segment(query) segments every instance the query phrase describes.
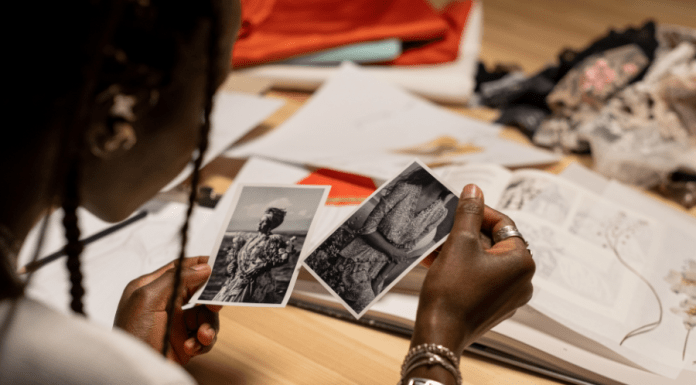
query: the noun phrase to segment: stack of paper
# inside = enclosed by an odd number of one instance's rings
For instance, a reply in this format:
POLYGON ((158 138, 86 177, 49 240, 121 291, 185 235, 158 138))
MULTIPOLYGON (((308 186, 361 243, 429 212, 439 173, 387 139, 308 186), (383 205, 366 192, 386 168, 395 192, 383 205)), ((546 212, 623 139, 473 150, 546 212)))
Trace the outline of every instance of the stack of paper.
POLYGON ((381 81, 353 65, 345 64, 298 112, 270 133, 256 140, 230 150, 226 154, 233 157, 262 156, 287 162, 335 169, 385 180, 395 175, 416 157, 429 164, 476 162, 486 162, 509 166, 523 166, 549 163, 558 160, 557 156, 547 151, 515 143, 498 137, 500 127, 461 116, 412 95, 392 85, 381 81))

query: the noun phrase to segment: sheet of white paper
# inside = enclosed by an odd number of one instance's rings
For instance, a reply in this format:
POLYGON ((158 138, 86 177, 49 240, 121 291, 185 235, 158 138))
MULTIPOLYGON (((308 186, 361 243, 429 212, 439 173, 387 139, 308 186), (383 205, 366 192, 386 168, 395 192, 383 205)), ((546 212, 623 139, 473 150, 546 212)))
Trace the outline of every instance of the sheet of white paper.
MULTIPOLYGON (((175 203, 163 203, 157 210, 153 210, 143 219, 86 246, 81 256, 84 288, 86 293, 83 299, 85 310, 90 320, 108 327, 112 326, 117 304, 127 283, 138 276, 151 272, 176 258, 179 250, 179 232, 185 217, 186 205, 175 203)), ((62 312, 66 313, 70 311, 69 279, 64 258, 46 265, 35 272, 27 291, 28 295, 62 312)), ((42 255, 47 255, 61 248, 65 243, 62 224, 62 210, 58 210, 50 216, 42 255)), ((113 225, 102 221, 83 209, 78 209, 78 216, 83 238, 113 225)), ((198 207, 194 212, 190 222, 190 233, 193 238, 208 219, 212 210, 198 207)), ((38 225, 30 233, 19 256, 21 266, 30 260, 36 243, 38 225)), ((200 255, 192 252, 196 245, 189 243, 187 256, 200 255)))
POLYGON ((495 205, 500 199, 506 187, 511 176, 511 172, 503 167, 491 164, 468 164, 442 167, 440 172, 443 180, 455 189, 455 191, 460 193, 466 185, 471 183, 475 184, 480 188, 484 195, 484 201, 490 205, 495 205))
POLYGON ((609 182, 607 178, 577 163, 572 163, 562 171, 558 176, 571 182, 579 185, 597 194, 602 194, 609 182))
POLYGON ((373 77, 351 64, 344 64, 339 72, 320 88, 297 113, 269 134, 228 151, 228 155, 238 157, 257 155, 290 162, 320 166, 364 175, 385 180, 409 164, 415 156, 427 164, 446 162, 487 162, 511 166, 518 166, 554 162, 558 157, 547 151, 521 145, 499 138, 499 126, 467 118, 430 103, 373 77))
MULTIPOLYGON (((272 99, 244 93, 230 92, 220 92, 215 95, 214 106, 211 116, 211 125, 209 137, 209 144, 203 161, 204 165, 211 161, 244 135, 263 121, 285 103, 280 99, 272 99)), ((191 173, 193 168, 189 165, 173 180, 161 190, 167 191, 184 181, 191 173)))

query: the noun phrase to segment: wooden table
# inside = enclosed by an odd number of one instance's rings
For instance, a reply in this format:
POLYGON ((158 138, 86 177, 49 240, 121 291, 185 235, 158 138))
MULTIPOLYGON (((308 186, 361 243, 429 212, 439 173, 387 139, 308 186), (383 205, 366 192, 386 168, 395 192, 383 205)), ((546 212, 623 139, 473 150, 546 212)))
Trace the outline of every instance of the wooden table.
MULTIPOLYGON (((291 307, 281 309, 225 307, 221 312, 221 332, 213 352, 191 361, 187 368, 201 384, 395 384, 399 378, 398 371, 409 344, 408 339, 291 307)), ((581 48, 613 27, 622 28, 629 24, 637 25, 650 18, 663 22, 696 27, 696 2, 688 0, 650 1, 588 0, 564 2, 549 0, 490 0, 484 2, 484 30, 480 57, 485 63, 514 62, 531 74, 554 60, 563 47, 581 48)), ((562 382, 465 353, 461 365, 465 384, 556 384, 562 382)), ((286 105, 248 135, 245 140, 271 130, 297 110, 310 94, 273 90, 266 96, 285 99, 286 105)), ((240 160, 218 159, 204 169, 203 181, 220 192, 225 190, 243 164, 240 160)), ((497 111, 483 108, 475 109, 447 107, 459 113, 488 121, 496 119, 497 111)), ((556 173, 561 171, 569 164, 577 161, 591 167, 591 158, 584 156, 565 156, 561 162, 542 169, 556 173)), ((509 139, 529 144, 528 140, 514 129, 506 129, 501 135, 509 139)), ((431 0, 439 6, 448 0, 431 0)), ((689 214, 696 216, 696 207, 689 214)), ((677 204, 666 203, 682 210, 677 204)))

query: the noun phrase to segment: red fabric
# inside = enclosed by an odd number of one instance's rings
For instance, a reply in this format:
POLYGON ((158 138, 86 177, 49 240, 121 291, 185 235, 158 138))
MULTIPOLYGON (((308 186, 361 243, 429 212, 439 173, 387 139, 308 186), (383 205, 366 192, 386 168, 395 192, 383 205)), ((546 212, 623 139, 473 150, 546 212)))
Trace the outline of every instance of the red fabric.
POLYGON ((346 205, 356 205, 362 202, 376 190, 376 186, 371 178, 329 169, 318 169, 297 183, 301 185, 330 185, 331 187, 326 204, 339 206, 346 205))
POLYGON ((407 50, 397 58, 385 64, 400 65, 435 64, 449 62, 453 61, 457 59, 460 40, 470 12, 473 1, 451 2, 442 12, 441 17, 447 22, 449 26, 444 39, 420 47, 407 50))
POLYGON ((419 41, 446 38, 452 28, 446 19, 437 14, 426 0, 242 0, 242 28, 232 56, 233 67, 241 67, 286 59, 295 56, 357 42, 372 41, 390 38, 399 38, 403 41, 419 41))

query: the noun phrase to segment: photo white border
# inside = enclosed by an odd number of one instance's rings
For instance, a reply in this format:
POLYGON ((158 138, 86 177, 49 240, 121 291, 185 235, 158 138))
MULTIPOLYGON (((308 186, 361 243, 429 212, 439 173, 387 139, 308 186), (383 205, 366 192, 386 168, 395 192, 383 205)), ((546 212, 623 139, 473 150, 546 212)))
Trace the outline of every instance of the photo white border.
POLYGON ((201 300, 198 299, 204 290, 208 283, 209 279, 195 292, 184 309, 192 307, 197 304, 202 304, 228 306, 267 307, 285 307, 289 299, 295 284, 300 269, 303 264, 305 258, 310 254, 306 246, 308 241, 315 230, 318 217, 324 209, 325 203, 328 197, 331 186, 323 185, 270 184, 240 184, 235 187, 234 194, 226 215, 225 220, 220 230, 213 248, 209 256, 208 264, 213 268, 228 226, 237 208, 241 195, 246 187, 277 188, 285 188, 311 190, 323 190, 322 196, 317 203, 317 207, 313 216, 299 255, 297 264, 294 269, 293 274, 282 302, 279 304, 255 303, 245 302, 232 302, 201 300))
MULTIPOLYGON (((339 301, 357 320, 361 317, 383 296, 417 265, 438 247, 444 243, 449 235, 449 233, 427 250, 415 261, 398 276, 375 297, 372 302, 365 307, 360 313, 356 313, 354 309, 350 306, 310 267, 305 263, 306 257, 302 260, 302 264, 322 285, 326 290, 339 300, 339 301)), ((343 225, 355 215, 360 210, 373 199, 372 198, 380 193, 382 189, 389 185, 397 179, 403 177, 405 171, 412 167, 415 163, 427 171, 440 183, 453 194, 458 201, 460 194, 445 182, 419 159, 416 158, 406 166, 397 174, 393 177, 385 182, 349 214, 344 221, 340 223, 325 236, 312 250, 307 253, 307 256, 311 255, 320 246, 343 225)))

